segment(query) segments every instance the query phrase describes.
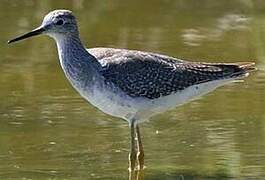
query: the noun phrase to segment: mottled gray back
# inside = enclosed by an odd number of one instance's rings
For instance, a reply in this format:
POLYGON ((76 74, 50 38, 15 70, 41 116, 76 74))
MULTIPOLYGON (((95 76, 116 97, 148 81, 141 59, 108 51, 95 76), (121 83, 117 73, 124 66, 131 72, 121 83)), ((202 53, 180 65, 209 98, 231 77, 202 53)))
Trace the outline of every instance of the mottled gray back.
POLYGON ((232 64, 217 64, 197 63, 184 61, 167 56, 157 54, 137 51, 107 48, 95 48, 87 50, 92 54, 100 61, 103 67, 101 73, 105 78, 105 80, 114 84, 130 96, 135 97, 144 97, 149 99, 153 99, 168 95, 183 90, 188 87, 198 84, 210 81, 236 77, 246 73, 236 65, 232 64))

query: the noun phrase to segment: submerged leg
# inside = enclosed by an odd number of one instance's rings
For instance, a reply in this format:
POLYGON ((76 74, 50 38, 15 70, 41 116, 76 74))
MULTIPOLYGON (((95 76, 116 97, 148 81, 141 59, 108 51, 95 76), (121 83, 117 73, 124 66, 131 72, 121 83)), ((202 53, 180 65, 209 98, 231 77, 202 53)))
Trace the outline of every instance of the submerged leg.
POLYGON ((129 169, 130 171, 134 171, 135 169, 137 156, 136 151, 135 135, 135 120, 133 120, 130 125, 131 141, 131 150, 129 156, 129 169))
POLYGON ((138 159, 139 168, 141 171, 144 167, 144 151, 142 142, 140 134, 140 130, 138 125, 136 125, 136 130, 137 144, 138 148, 137 161, 138 159))

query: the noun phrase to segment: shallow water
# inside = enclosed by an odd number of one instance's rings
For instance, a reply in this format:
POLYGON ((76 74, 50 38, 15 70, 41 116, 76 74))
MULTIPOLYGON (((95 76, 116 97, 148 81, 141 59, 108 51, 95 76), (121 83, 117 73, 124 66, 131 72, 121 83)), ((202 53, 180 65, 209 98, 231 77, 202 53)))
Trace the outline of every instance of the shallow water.
POLYGON ((38 37, 9 46, 5 44, 9 38, 32 29, 40 24, 44 14, 53 9, 62 8, 73 10, 79 21, 81 36, 87 47, 103 46, 136 49, 157 52, 195 61, 220 62, 255 61, 259 70, 246 79, 243 83, 236 83, 220 88, 206 96, 180 107, 155 117, 149 122, 141 124, 141 128, 146 156, 145 179, 171 179, 246 178, 261 179, 265 176, 265 79, 265 42, 265 5, 264 1, 238 0, 229 1, 191 0, 185 1, 181 0, 173 1, 162 0, 146 1, 126 1, 122 0, 108 1, 84 1, 80 0, 64 1, 14 1, 2 1, 0 7, 1 32, 0 41, 0 85, 0 179, 128 179, 127 162, 129 147, 129 135, 128 126, 125 121, 105 115, 90 105, 77 94, 66 80, 59 65, 55 43, 47 37, 38 37))

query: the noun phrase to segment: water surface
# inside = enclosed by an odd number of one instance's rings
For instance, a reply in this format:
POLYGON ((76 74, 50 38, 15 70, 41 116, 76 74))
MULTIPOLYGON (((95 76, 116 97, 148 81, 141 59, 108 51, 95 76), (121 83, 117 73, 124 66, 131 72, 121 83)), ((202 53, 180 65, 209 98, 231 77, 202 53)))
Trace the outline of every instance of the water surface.
POLYGON ((79 21, 81 36, 87 47, 101 46, 136 49, 161 53, 195 61, 220 62, 255 61, 260 70, 249 77, 242 83, 236 83, 220 88, 206 96, 190 103, 155 117, 149 122, 141 124, 142 133, 146 155, 145 179, 172 179, 241 178, 262 179, 265 175, 265 79, 265 42, 265 5, 263 1, 240 0, 226 1, 194 0, 182 1, 184 0, 170 1, 166 0, 142 1, 117 0, 113 1, 80 0, 64 1, 43 1, 3 0, 0 7, 1 32, 0 41, 0 101, 0 179, 128 179, 127 160, 129 148, 129 129, 125 121, 104 114, 89 104, 76 93, 67 81, 60 67, 54 41, 46 37, 38 37, 9 46, 5 44, 9 38, 32 29, 39 25, 44 15, 51 10, 61 8, 73 10, 79 21))

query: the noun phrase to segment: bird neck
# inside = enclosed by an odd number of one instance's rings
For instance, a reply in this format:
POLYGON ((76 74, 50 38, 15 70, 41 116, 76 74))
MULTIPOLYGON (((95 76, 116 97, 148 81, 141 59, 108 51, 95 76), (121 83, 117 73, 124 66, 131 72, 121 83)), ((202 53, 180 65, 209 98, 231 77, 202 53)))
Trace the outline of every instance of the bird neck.
POLYGON ((87 86, 87 83, 94 81, 95 77, 100 73, 98 73, 101 67, 100 63, 97 60, 93 55, 89 54, 81 42, 78 36, 74 35, 75 36, 63 36, 62 37, 58 36, 55 38, 56 40, 58 51, 61 66, 65 73, 67 77, 74 86, 87 86))

